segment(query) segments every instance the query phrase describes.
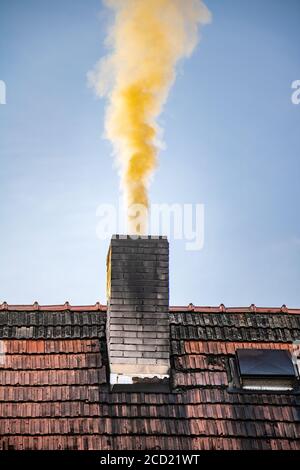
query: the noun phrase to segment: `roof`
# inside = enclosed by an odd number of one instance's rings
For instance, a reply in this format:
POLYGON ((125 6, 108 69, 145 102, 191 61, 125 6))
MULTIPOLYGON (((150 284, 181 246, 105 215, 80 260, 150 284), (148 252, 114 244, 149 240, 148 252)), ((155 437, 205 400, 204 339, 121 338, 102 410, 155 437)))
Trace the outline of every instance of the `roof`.
POLYGON ((291 351, 295 348, 294 341, 300 339, 300 310, 286 308, 268 309, 252 306, 248 308, 202 307, 170 307, 171 363, 171 389, 169 393, 119 392, 110 391, 108 380, 109 373, 105 332, 106 322, 106 306, 73 307, 68 304, 57 306, 9 306, 5 303, 0 306, 0 338, 4 344, 5 360, 0 363, 0 449, 148 449, 193 449, 300 449, 300 396, 295 392, 278 393, 238 391, 230 387, 230 362, 237 349, 250 348, 287 350, 291 351))

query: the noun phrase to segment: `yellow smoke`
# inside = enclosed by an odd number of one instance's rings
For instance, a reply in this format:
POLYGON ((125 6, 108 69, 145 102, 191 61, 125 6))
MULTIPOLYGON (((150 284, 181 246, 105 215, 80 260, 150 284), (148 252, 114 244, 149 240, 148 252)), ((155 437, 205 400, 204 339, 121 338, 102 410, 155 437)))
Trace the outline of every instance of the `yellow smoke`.
POLYGON ((106 116, 106 136, 113 142, 121 175, 121 183, 126 202, 129 233, 147 233, 147 214, 149 206, 148 189, 151 176, 157 164, 160 130, 157 123, 157 118, 161 113, 171 87, 176 77, 176 66, 181 58, 190 56, 197 43, 199 25, 209 22, 211 15, 201 0, 104 0, 104 3, 114 11, 114 21, 108 37, 108 43, 112 51, 109 56, 101 60, 94 71, 89 74, 89 78, 101 96, 106 95, 110 99, 106 116))

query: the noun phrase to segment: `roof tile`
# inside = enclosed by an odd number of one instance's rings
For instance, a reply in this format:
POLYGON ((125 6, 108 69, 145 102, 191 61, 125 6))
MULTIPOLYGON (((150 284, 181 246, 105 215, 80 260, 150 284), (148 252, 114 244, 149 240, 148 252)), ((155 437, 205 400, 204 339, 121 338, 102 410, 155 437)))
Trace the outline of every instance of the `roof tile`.
POLYGON ((233 357, 237 348, 273 348, 293 350, 292 340, 300 335, 300 315, 294 311, 255 309, 245 309, 241 312, 235 309, 209 309, 198 308, 171 312, 172 393, 113 393, 109 391, 107 381, 107 356, 105 338, 105 310, 103 306, 77 309, 66 305, 49 310, 34 306, 15 310, 0 306, 0 338, 5 338, 6 360, 0 368, 0 448, 35 449, 198 449, 300 449, 300 397, 294 394, 233 393, 228 390, 227 366, 229 357, 233 357))

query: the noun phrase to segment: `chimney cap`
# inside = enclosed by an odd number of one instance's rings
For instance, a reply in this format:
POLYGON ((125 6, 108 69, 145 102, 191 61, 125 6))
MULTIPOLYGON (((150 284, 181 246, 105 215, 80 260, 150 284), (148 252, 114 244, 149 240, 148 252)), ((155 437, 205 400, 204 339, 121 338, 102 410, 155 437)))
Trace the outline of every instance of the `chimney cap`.
POLYGON ((128 235, 116 234, 112 236, 113 241, 114 240, 116 239, 125 240, 127 239, 132 240, 166 240, 167 238, 167 236, 157 235, 128 235))

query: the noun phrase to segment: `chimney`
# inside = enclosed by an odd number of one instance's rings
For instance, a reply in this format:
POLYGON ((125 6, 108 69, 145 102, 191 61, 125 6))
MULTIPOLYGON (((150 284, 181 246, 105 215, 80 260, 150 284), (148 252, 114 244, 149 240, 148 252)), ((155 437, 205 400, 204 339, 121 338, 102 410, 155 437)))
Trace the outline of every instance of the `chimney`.
POLYGON ((107 259, 107 290, 108 302, 107 339, 110 370, 110 381, 112 387, 121 384, 168 384, 170 364, 169 323, 169 245, 166 237, 140 236, 135 237, 116 235, 112 237, 107 259))

